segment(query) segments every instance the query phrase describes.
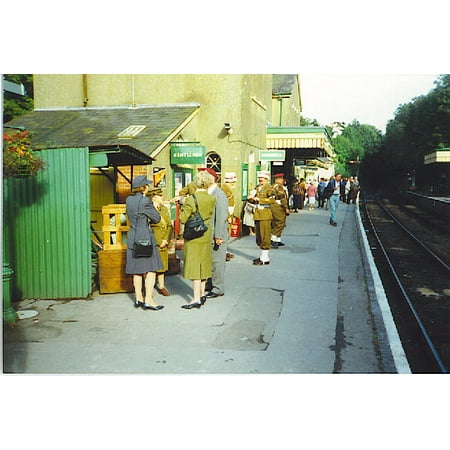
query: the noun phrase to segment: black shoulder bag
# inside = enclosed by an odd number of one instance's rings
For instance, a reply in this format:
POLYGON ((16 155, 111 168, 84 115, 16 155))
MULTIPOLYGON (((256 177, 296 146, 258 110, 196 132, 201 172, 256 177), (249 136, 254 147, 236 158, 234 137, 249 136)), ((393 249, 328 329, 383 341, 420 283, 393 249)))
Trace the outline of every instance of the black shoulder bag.
POLYGON ((185 224, 184 229, 183 236, 185 240, 191 240, 202 236, 208 229, 201 216, 198 210, 198 205, 197 200, 195 194, 193 196, 197 210, 190 217, 185 224))
MULTIPOLYGON (((134 243, 134 257, 137 258, 145 257, 149 258, 152 256, 153 252, 153 246, 151 240, 136 240, 134 243)), ((141 198, 138 205, 138 216, 139 214, 139 208, 142 198, 141 198)))

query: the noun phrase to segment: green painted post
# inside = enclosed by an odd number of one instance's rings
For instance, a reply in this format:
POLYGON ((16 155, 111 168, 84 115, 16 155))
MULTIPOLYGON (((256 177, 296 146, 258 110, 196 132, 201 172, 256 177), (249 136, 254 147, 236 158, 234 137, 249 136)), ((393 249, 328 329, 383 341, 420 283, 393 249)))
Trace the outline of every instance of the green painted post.
POLYGON ((14 272, 9 263, 9 247, 10 243, 9 234, 9 225, 7 220, 5 220, 5 213, 7 201, 7 179, 3 179, 3 235, 2 233, 3 240, 3 264, 2 268, 3 274, 3 283, 2 287, 3 303, 3 321, 8 324, 15 323, 18 319, 17 313, 13 308, 11 302, 11 292, 12 288, 11 279, 14 272))

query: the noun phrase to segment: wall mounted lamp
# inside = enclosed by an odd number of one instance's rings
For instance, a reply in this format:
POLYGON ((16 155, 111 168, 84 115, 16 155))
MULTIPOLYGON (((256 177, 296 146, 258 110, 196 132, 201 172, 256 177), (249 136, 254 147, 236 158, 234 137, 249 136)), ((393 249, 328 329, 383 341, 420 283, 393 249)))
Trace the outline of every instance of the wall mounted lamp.
POLYGON ((224 128, 226 131, 228 135, 232 135, 233 134, 233 130, 231 124, 232 123, 224 123, 224 128))

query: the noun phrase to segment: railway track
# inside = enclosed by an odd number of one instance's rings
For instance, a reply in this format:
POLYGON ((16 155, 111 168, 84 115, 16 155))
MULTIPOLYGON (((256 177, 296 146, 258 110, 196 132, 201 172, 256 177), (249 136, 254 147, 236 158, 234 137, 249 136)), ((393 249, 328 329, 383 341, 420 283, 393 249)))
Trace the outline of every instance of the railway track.
POLYGON ((422 211, 412 201, 405 197, 365 198, 362 217, 368 234, 368 240, 381 277, 397 328, 412 372, 417 373, 447 373, 450 369, 450 228, 445 221, 422 211))

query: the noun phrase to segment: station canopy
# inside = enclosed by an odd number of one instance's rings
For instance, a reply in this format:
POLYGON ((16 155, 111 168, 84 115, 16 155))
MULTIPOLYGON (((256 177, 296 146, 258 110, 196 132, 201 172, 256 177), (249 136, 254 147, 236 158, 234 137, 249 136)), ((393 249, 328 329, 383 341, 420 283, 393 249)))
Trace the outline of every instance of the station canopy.
POLYGON ((290 153, 292 159, 298 163, 295 165, 315 165, 319 167, 328 168, 333 162, 335 155, 331 142, 331 139, 326 129, 322 127, 267 127, 266 148, 269 150, 279 150, 283 149, 290 153))

